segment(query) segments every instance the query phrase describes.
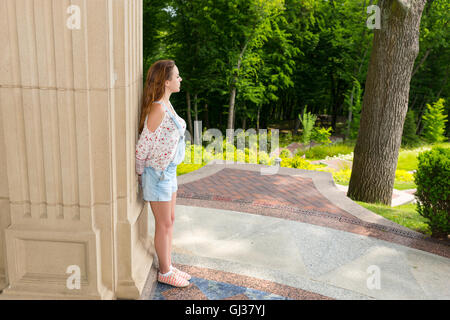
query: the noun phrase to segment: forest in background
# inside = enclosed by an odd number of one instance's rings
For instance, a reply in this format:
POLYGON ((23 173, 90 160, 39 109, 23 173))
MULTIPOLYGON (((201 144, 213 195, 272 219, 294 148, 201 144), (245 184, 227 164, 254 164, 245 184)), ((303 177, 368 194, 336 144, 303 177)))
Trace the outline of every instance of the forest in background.
MULTIPOLYGON (((357 118, 360 110, 373 40, 373 31, 365 25, 368 18, 367 7, 378 2, 377 0, 279 0, 272 1, 253 0, 144 0, 144 79, 150 64, 160 59, 174 59, 183 79, 180 93, 172 95, 171 99, 181 117, 187 120, 191 133, 194 120, 201 120, 203 128, 217 128, 224 132, 228 128, 264 128, 273 127, 292 130, 294 135, 301 126, 298 116, 305 108, 313 114, 323 115, 318 118, 333 128, 332 135, 352 136, 351 132, 347 130, 350 110, 350 119, 357 118)), ((448 102, 449 90, 448 78, 450 57, 448 47, 449 39, 448 24, 449 0, 428 0, 422 15, 420 30, 420 50, 414 65, 409 98, 409 110, 414 110, 414 120, 419 134, 423 126, 421 119, 427 104, 432 104, 442 97, 448 102)))

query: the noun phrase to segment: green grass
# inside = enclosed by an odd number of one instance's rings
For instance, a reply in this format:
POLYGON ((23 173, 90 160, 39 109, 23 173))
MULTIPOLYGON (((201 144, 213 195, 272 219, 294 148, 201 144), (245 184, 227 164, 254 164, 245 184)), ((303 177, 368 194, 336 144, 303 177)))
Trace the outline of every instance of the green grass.
POLYGON ((205 165, 204 163, 202 164, 192 164, 180 163, 177 167, 177 176, 179 176, 199 169, 205 165))
POLYGON ((398 224, 413 230, 429 235, 431 235, 431 231, 429 227, 426 223, 427 219, 421 216, 417 213, 415 204, 407 204, 399 206, 394 207, 390 207, 385 205, 379 204, 371 204, 357 201, 357 203, 369 210, 390 220, 398 224))
POLYGON ((398 160, 397 169, 409 171, 416 170, 418 165, 418 162, 417 157, 419 152, 412 150, 400 151, 398 160))
POLYGON ((320 160, 325 159, 327 156, 332 157, 341 154, 343 155, 352 153, 354 149, 354 144, 340 143, 330 145, 323 145, 315 146, 309 149, 305 150, 301 150, 297 152, 297 155, 303 156, 304 154, 306 159, 311 160, 320 160))
POLYGON ((445 143, 429 144, 425 144, 418 148, 410 149, 401 149, 399 153, 397 168, 397 170, 403 170, 410 171, 417 170, 418 162, 417 157, 419 153, 437 146, 445 148, 450 148, 450 142, 443 142, 445 143))
POLYGON ((400 181, 395 181, 394 184, 394 189, 400 190, 404 190, 415 189, 417 188, 416 184, 412 181, 408 182, 400 181))
MULTIPOLYGON (((400 182, 396 181, 395 183, 394 181, 394 189, 401 190, 417 189, 415 188, 417 187, 414 182, 400 182)), ((347 186, 349 185, 349 181, 336 181, 336 179, 335 178, 335 183, 340 185, 347 186)))

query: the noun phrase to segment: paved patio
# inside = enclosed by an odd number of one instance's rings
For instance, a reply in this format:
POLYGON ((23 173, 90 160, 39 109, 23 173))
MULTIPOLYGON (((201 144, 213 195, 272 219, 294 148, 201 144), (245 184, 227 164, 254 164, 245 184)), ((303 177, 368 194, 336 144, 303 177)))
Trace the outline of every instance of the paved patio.
MULTIPOLYGON (((363 208, 349 199, 335 186, 329 173, 286 168, 279 168, 275 174, 263 174, 262 170, 274 168, 252 164, 229 164, 214 161, 196 171, 178 177, 179 188, 177 196, 176 219, 173 244, 173 262, 181 269, 190 272, 193 277, 189 288, 179 289, 156 283, 156 264, 150 275, 141 299, 365 299, 450 299, 450 246, 396 224, 363 208), (374 266, 379 270, 381 287, 373 289, 368 282, 371 275, 368 270, 374 266)), ((154 225, 150 218, 149 233, 153 235, 154 225)))

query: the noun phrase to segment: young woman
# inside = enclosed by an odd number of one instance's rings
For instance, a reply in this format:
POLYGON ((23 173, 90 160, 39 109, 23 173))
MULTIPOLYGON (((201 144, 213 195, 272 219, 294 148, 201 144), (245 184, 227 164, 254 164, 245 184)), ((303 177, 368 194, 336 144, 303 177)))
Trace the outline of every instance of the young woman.
POLYGON ((154 63, 150 68, 147 75, 139 124, 140 137, 136 149, 136 172, 139 176, 139 182, 142 187, 144 201, 149 201, 155 220, 155 232, 154 243, 159 262, 158 281, 177 287, 185 287, 189 285, 190 275, 175 268, 171 264, 171 249, 176 199, 177 183, 176 169, 178 164, 184 160, 185 148, 184 134, 186 129, 186 122, 177 115, 169 100, 172 93, 180 91, 181 78, 177 67, 173 60, 161 60, 154 63))

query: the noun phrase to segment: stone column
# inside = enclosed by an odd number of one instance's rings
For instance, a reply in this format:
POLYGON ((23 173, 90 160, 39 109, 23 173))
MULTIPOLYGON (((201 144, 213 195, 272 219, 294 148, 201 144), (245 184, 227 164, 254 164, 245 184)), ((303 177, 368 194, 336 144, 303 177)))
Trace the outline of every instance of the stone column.
POLYGON ((0 5, 0 256, 0 298, 75 298, 92 299, 139 298, 153 260, 153 249, 147 235, 148 210, 142 201, 135 174, 134 160, 139 108, 142 94, 142 0, 1 0, 0 5), (77 270, 80 270, 80 289, 76 288, 77 270))

